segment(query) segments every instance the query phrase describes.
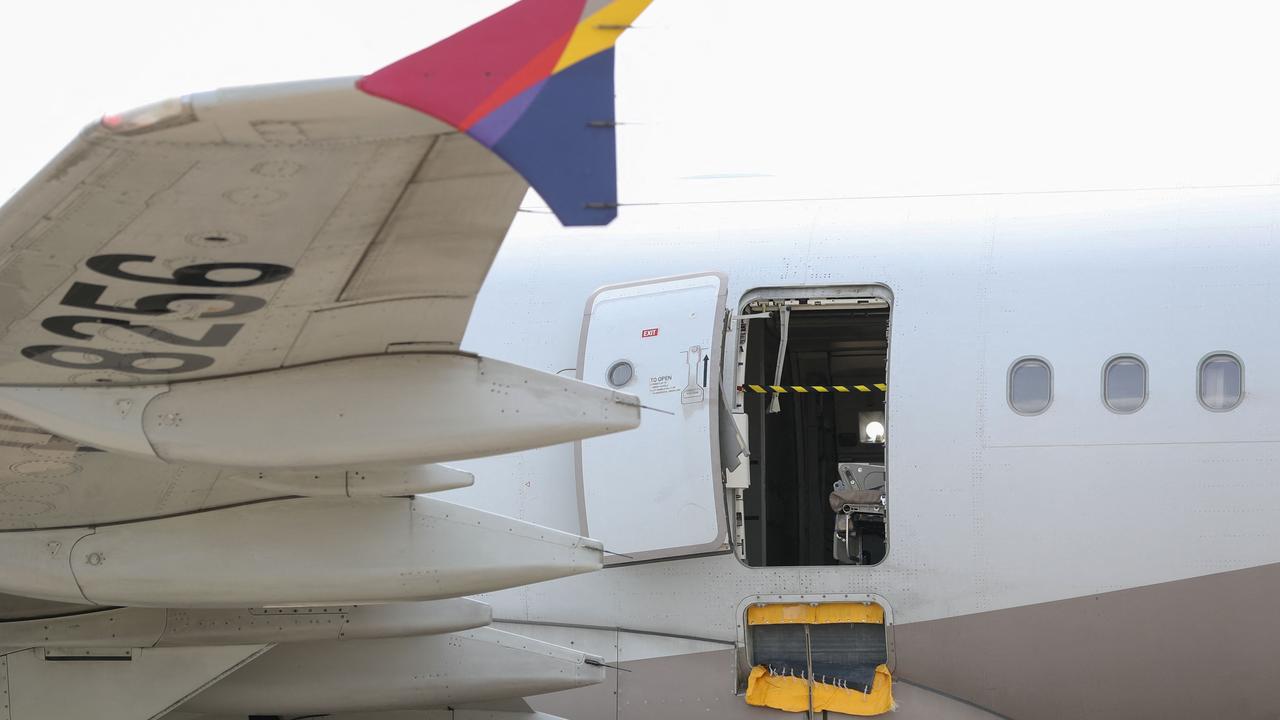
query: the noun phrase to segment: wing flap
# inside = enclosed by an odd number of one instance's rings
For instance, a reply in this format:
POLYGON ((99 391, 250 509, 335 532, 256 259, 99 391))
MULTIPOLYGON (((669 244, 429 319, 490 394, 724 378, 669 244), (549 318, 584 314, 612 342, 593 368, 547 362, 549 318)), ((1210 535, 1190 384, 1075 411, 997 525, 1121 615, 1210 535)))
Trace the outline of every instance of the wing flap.
POLYGON ((467 137, 455 134, 441 137, 432 148, 426 160, 406 189, 342 296, 343 302, 419 294, 427 287, 437 297, 470 297, 483 281, 518 206, 529 186, 491 153, 467 137))
POLYGON ((286 365, 292 366, 315 363, 343 355, 373 355, 387 352, 436 351, 453 349, 465 330, 472 299, 468 296, 430 296, 396 298, 346 303, 310 313, 304 326, 288 355, 286 365), (384 320, 389 317, 419 319, 407 327, 403 324, 389 326, 384 320))

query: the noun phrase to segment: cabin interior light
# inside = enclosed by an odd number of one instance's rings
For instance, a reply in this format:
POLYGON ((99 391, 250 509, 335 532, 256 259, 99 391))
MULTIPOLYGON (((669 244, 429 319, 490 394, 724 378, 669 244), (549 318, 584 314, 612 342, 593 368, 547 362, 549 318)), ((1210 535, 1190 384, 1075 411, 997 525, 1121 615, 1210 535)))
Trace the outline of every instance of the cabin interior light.
POLYGON ((860 441, 864 443, 883 444, 886 439, 886 428, 884 411, 867 411, 859 413, 860 441))

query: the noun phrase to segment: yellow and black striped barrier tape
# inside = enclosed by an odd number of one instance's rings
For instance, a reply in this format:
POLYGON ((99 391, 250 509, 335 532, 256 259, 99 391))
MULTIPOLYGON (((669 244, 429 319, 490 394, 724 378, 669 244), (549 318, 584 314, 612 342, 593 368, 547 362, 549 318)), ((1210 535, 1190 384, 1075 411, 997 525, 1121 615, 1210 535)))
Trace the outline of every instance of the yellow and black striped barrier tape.
POLYGON ((763 394, 850 393, 869 393, 876 391, 887 393, 887 385, 883 383, 872 383, 874 384, 840 385, 820 386, 816 385, 804 386, 758 385, 753 384, 741 386, 739 390, 746 393, 763 394))

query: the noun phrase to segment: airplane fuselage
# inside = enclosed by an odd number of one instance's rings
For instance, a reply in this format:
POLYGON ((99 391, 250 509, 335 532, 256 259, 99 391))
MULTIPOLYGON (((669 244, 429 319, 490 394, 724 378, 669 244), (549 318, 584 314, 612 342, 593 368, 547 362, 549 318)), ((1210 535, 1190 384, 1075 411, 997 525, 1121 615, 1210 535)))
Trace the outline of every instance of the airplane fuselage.
MULTIPOLYGON (((518 218, 479 297, 463 349, 556 373, 576 368, 585 302, 599 286, 715 270, 728 277, 728 308, 737 312, 748 293, 766 288, 780 297, 876 286, 892 294, 887 403, 888 552, 881 564, 751 568, 730 552, 609 567, 601 572, 488 595, 496 618, 516 624, 523 633, 591 649, 631 670, 617 677, 618 717, 752 717, 761 712, 735 696, 734 644, 741 641, 741 607, 756 596, 870 595, 887 607, 891 664, 899 681, 1011 717, 1254 715, 1280 701, 1268 682, 1270 649, 1280 637, 1267 601, 1280 588, 1277 465, 1280 332, 1273 321, 1273 278, 1280 256, 1274 238, 1280 195, 1272 188, 896 199, 736 203, 629 208, 613 226, 600 230, 563 229, 536 213, 518 218), (1202 359, 1225 352, 1244 364, 1244 398, 1235 409, 1217 413, 1201 403, 1197 378, 1202 359), (1052 404, 1034 417, 1014 412, 1009 401, 1010 367, 1026 356, 1042 359, 1052 368, 1052 404), (1145 396, 1136 413, 1109 410, 1104 397, 1104 365, 1117 356, 1135 356, 1147 368, 1145 396), (660 687, 665 705, 640 709, 660 687)), ((466 463, 478 481, 449 499, 564 530, 580 532, 574 449, 566 445, 466 463)), ((569 713, 577 701, 571 692, 547 705, 569 713)), ((722 365, 732 369, 737 343, 728 340, 722 365)), ((637 457, 662 449, 634 447, 637 457)))

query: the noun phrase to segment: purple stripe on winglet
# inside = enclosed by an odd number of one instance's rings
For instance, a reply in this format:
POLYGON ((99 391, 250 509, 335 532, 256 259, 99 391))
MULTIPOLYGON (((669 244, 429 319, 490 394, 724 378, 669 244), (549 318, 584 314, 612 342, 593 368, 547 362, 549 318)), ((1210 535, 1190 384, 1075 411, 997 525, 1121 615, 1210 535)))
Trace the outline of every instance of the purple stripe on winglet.
POLYGON ((565 226, 606 225, 617 216, 616 143, 614 97, 614 50, 610 48, 587 58, 551 76, 528 108, 493 147, 493 151, 524 177, 565 226))
POLYGON ((544 79, 523 91, 478 121, 468 130, 468 134, 486 146, 492 148, 504 137, 530 106, 547 81, 544 79))

